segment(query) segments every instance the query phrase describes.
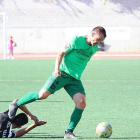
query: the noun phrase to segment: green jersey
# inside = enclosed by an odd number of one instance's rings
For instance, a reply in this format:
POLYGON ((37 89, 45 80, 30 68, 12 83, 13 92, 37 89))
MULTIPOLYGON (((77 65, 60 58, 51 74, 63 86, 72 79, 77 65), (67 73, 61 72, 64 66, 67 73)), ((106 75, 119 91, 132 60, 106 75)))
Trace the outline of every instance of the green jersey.
POLYGON ((95 54, 98 49, 98 45, 92 46, 87 45, 86 41, 86 37, 84 36, 77 36, 71 40, 69 44, 65 46, 65 50, 67 53, 63 58, 59 68, 59 70, 65 71, 68 74, 76 79, 80 80, 82 74, 87 64, 91 57, 95 54))

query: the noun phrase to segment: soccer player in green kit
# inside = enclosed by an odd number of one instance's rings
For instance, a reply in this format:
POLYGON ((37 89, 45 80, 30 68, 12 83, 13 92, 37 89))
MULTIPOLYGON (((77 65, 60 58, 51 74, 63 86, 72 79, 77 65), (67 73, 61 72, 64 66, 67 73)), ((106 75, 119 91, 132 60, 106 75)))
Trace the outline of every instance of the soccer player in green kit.
POLYGON ((9 105, 9 114, 11 117, 16 114, 15 113, 18 107, 19 107, 28 103, 38 100, 46 99, 47 97, 63 87, 70 96, 74 102, 75 103, 75 107, 70 119, 70 122, 66 132, 65 133, 64 138, 69 139, 77 139, 77 138, 73 133, 74 130, 80 120, 85 107, 86 107, 86 100, 85 91, 82 83, 80 79, 83 72, 88 62, 93 55, 97 52, 98 48, 98 44, 105 39, 106 35, 106 32, 104 28, 100 26, 98 26, 93 29, 89 35, 85 36, 77 36, 71 40, 69 44, 66 45, 64 50, 57 55, 55 66, 55 70, 45 84, 42 89, 38 92, 32 92, 27 94, 17 101, 17 103, 9 105))

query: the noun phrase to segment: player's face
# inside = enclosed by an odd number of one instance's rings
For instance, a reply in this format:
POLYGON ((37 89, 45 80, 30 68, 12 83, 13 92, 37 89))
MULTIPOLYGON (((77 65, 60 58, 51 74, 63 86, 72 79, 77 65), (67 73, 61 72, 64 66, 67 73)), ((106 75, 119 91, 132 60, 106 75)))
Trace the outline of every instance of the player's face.
POLYGON ((92 46, 96 46, 94 45, 98 44, 105 39, 104 35, 101 33, 97 32, 93 32, 92 34, 91 41, 92 46))

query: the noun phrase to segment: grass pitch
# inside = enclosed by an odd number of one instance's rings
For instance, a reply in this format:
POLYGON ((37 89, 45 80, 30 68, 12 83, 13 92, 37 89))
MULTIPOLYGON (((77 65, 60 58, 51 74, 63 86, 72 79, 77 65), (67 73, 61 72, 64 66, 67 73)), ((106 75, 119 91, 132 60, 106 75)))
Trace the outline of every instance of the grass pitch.
MULTIPOLYGON (((140 59, 92 59, 88 64, 83 74, 81 79, 84 85, 86 92, 86 99, 87 105, 84 112, 81 120, 74 132, 76 136, 79 136, 83 139, 99 139, 95 132, 96 126, 101 122, 107 122, 111 124, 113 129, 113 135, 108 139, 127 140, 140 140, 140 73, 140 59)), ((54 69, 54 64, 55 60, 0 60, 0 112, 7 110, 9 104, 15 99, 19 99, 26 94, 33 91, 39 91, 45 83, 48 78, 54 69)), ((20 138, 26 140, 31 139, 35 140, 42 139, 49 139, 54 140, 59 139, 63 139, 64 132, 67 128, 69 123, 69 119, 73 110, 75 106, 69 95, 62 89, 53 94, 48 99, 34 102, 27 105, 28 109, 41 120, 45 120, 48 122, 46 125, 38 127, 31 131, 27 134, 20 138)), ((28 125, 32 123, 31 119, 28 125)))

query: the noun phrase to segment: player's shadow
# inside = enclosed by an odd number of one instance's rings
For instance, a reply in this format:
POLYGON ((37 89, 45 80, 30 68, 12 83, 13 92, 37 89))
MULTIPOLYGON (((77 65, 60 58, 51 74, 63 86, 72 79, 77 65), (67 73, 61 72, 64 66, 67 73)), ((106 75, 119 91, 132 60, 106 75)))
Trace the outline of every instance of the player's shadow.
MULTIPOLYGON (((64 101, 56 101, 58 100, 50 101, 45 100, 47 101, 44 100, 43 102, 66 102, 64 101)), ((39 103, 40 102, 42 102, 42 99, 41 101, 35 101, 39 103)))
MULTIPOLYGON (((45 102, 66 102, 64 101, 56 101, 58 100, 50 101, 46 101, 48 100, 44 101, 46 100, 41 101, 43 100, 39 101, 35 101, 38 103, 45 102)), ((13 101, 0 101, 1 102, 7 102, 11 103, 13 101)))
MULTIPOLYGON (((20 138, 32 138, 30 139, 35 138, 50 139, 64 138, 64 136, 55 135, 51 135, 46 133, 29 133, 27 134, 23 137, 20 138)), ((113 137, 108 138, 111 140, 111 139, 113 140, 117 139, 115 140, 135 140, 140 139, 140 137, 119 137, 117 138, 113 137)), ((95 139, 99 139, 99 137, 82 137, 78 136, 80 140, 81 139, 90 139, 94 140, 95 139)))
POLYGON ((62 138, 64 138, 64 136, 52 135, 45 133, 29 133, 24 136, 20 138, 29 138, 34 139, 35 138, 48 139, 62 138))
POLYGON ((11 103, 13 101, 0 101, 1 102, 10 102, 11 103))
POLYGON ((51 135, 45 136, 47 135, 43 136, 44 135, 40 136, 30 136, 20 137, 23 138, 28 138, 32 139, 36 138, 45 139, 54 139, 57 138, 55 139, 61 138, 65 138, 61 136, 55 136, 51 135))

